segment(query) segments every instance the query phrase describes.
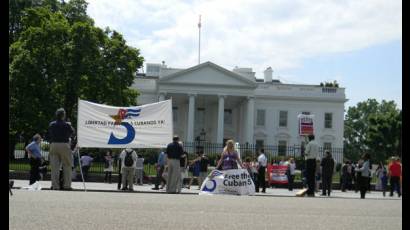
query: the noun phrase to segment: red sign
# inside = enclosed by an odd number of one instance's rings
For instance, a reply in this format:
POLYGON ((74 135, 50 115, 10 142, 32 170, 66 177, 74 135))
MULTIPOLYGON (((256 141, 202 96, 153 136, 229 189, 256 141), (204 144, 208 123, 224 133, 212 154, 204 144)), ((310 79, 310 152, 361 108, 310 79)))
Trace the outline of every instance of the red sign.
POLYGON ((299 135, 307 135, 314 134, 313 121, 313 115, 302 115, 302 114, 298 116, 299 120, 299 135))
POLYGON ((268 165, 267 170, 269 178, 269 184, 286 184, 288 183, 288 179, 286 174, 287 168, 288 170, 288 165, 279 165, 275 164, 273 165, 268 165))

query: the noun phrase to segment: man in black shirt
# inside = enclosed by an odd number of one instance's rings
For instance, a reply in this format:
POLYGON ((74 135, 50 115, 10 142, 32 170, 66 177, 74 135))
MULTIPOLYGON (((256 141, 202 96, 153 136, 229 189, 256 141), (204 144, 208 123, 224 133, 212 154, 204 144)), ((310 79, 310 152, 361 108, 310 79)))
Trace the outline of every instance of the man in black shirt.
POLYGON ((181 180, 180 163, 180 159, 183 154, 183 150, 182 146, 178 143, 179 141, 179 137, 174 135, 173 142, 169 144, 168 145, 166 150, 167 162, 168 175, 167 180, 167 185, 166 189, 167 193, 180 193, 181 189, 181 180))
POLYGON ((325 153, 326 154, 324 158, 323 158, 321 162, 322 170, 322 196, 326 196, 326 191, 327 193, 327 195, 330 196, 332 180, 333 173, 335 164, 334 160, 331 155, 329 150, 326 150, 325 153))
POLYGON ((60 165, 64 166, 63 167, 63 178, 64 184, 62 189, 71 190, 71 180, 72 168, 71 161, 72 161, 70 145, 70 140, 69 138, 73 135, 74 131, 73 127, 69 123, 65 122, 65 109, 61 108, 56 111, 56 120, 51 122, 48 129, 48 140, 50 144, 50 154, 49 152, 51 171, 52 189, 56 190, 60 189, 59 177, 60 175, 60 165))

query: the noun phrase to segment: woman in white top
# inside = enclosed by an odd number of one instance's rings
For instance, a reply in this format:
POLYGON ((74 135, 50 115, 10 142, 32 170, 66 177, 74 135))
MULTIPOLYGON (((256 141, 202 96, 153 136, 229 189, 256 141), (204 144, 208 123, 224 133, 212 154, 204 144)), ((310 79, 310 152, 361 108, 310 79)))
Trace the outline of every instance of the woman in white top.
POLYGON ((295 175, 296 166, 295 161, 293 158, 290 158, 288 162, 289 162, 288 167, 287 173, 288 179, 288 189, 289 191, 293 191, 293 186, 295 175))

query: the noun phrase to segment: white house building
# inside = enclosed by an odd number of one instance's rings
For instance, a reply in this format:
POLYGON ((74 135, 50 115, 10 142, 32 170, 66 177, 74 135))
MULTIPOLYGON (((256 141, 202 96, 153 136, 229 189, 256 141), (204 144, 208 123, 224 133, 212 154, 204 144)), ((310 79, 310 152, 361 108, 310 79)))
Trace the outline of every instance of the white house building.
POLYGON ((304 140, 298 133, 298 122, 297 115, 302 114, 310 114, 315 116, 314 129, 316 139, 321 146, 343 148, 344 117, 344 104, 346 100, 344 88, 328 88, 317 85, 284 84, 277 80, 272 79, 272 71, 270 67, 264 71, 264 79, 255 79, 255 72, 250 68, 236 68, 231 71, 211 62, 206 62, 187 69, 177 69, 169 68, 163 64, 147 64, 146 74, 138 74, 132 87, 138 90, 141 94, 138 98, 138 104, 151 103, 172 98, 173 110, 174 134, 179 135, 183 141, 192 142, 199 139, 212 143, 223 143, 225 139, 233 139, 240 143, 287 146, 294 145, 301 145, 304 140))

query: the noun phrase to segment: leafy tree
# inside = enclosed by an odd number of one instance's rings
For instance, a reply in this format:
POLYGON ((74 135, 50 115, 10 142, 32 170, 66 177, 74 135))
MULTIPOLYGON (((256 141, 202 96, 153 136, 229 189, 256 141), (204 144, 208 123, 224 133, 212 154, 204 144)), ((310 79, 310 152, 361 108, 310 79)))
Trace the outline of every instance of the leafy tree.
POLYGON ((120 33, 108 29, 103 30, 94 26, 93 20, 86 15, 87 3, 83 0, 72 0, 67 3, 51 0, 45 1, 20 1, 14 0, 25 7, 15 8, 12 17, 16 19, 9 27, 9 32, 14 36, 9 47, 9 58, 10 118, 9 129, 10 137, 13 138, 21 132, 27 134, 26 139, 37 132, 43 132, 47 129, 49 121, 53 119, 55 110, 60 107, 64 107, 72 123, 76 127, 77 103, 78 98, 100 103, 122 106, 135 105, 137 101, 138 92, 129 88, 133 82, 136 70, 142 66, 143 60, 138 49, 128 46, 120 33))
POLYGON ((345 118, 344 148, 345 157, 354 160, 358 160, 363 152, 368 151, 376 161, 384 160, 391 155, 396 155, 400 153, 401 125, 401 112, 396 108, 396 104, 392 101, 388 101, 383 100, 380 104, 374 99, 369 99, 364 102, 360 102, 355 106, 349 108, 345 118))

